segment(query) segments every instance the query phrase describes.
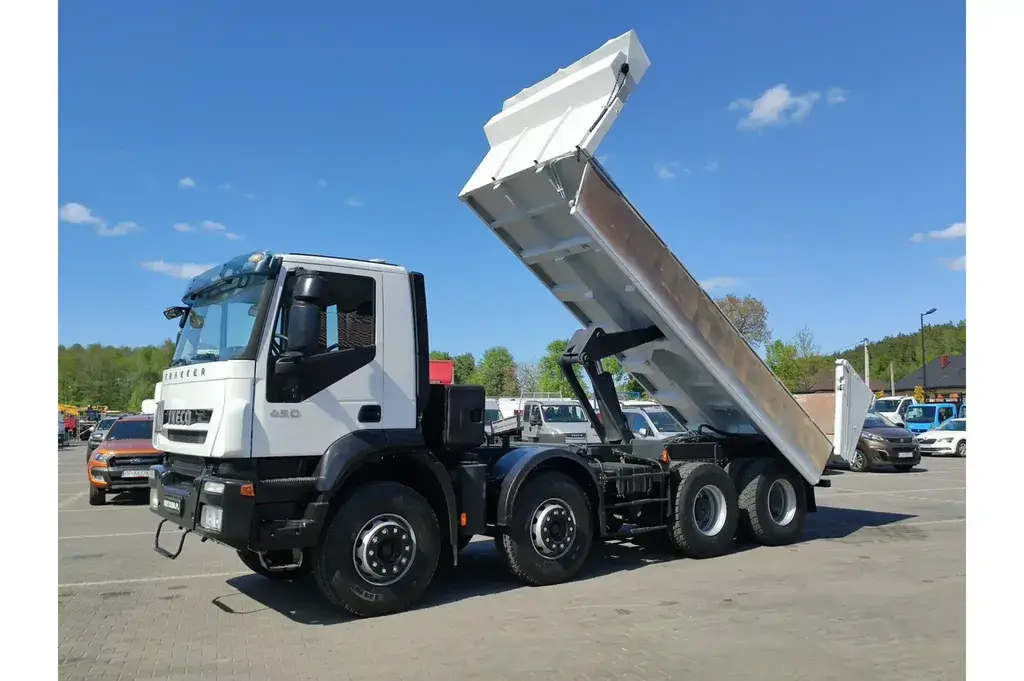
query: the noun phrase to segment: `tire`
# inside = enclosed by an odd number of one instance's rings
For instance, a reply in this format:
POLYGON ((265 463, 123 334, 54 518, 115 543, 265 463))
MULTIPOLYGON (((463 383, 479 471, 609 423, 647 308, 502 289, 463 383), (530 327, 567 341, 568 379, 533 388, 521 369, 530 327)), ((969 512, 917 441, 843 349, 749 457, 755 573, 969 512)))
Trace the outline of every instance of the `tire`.
POLYGON ((726 469, 733 481, 735 487, 738 490, 742 481, 742 474, 746 471, 747 467, 756 462, 761 461, 761 459, 754 457, 741 457, 730 461, 727 465, 726 469))
POLYGON ((869 455, 858 446, 855 452, 853 461, 849 464, 851 471, 861 473, 870 471, 871 467, 869 455))
POLYGON ((804 481, 792 468, 773 460, 766 460, 757 466, 746 469, 738 500, 741 530, 759 544, 771 546, 782 546, 798 542, 803 535, 807 511, 807 496, 804 481))
POLYGON ((528 478, 514 498, 511 522, 495 539, 496 548, 512 575, 526 586, 539 586, 561 583, 571 580, 585 564, 590 555, 593 542, 593 514, 589 500, 580 485, 566 475, 555 471, 538 472, 528 478), (559 537, 567 540, 559 543, 559 537), (546 538, 540 530, 547 532, 546 538))
POLYGON ((731 551, 736 533, 739 514, 735 484, 726 470, 712 463, 687 463, 676 469, 673 476, 676 480, 673 515, 668 534, 672 547, 684 556, 692 558, 708 558, 722 555, 731 551))
POLYGON ((255 573, 272 581, 279 582, 286 582, 303 578, 310 574, 312 569, 310 557, 308 552, 303 556, 303 560, 301 564, 298 568, 282 571, 277 571, 267 570, 261 563, 258 555, 251 551, 243 551, 239 550, 237 553, 240 559, 245 566, 255 573))
POLYGON ((962 458, 966 457, 966 440, 961 440, 957 445, 955 453, 957 457, 962 458))
POLYGON ((101 506, 106 504, 106 492, 102 489, 90 485, 89 494, 89 505, 94 506, 101 506))
POLYGON ((318 587, 329 602, 351 614, 360 617, 374 617, 408 610, 418 601, 431 583, 438 566, 442 542, 437 517, 424 497, 409 487, 393 482, 384 481, 362 484, 341 502, 325 530, 318 548, 314 550, 312 570, 318 587), (397 578, 383 578, 378 571, 376 580, 370 578, 356 565, 372 562, 373 545, 385 546, 389 549, 384 562, 394 566, 397 578), (408 563, 399 562, 406 554, 411 556, 408 563))

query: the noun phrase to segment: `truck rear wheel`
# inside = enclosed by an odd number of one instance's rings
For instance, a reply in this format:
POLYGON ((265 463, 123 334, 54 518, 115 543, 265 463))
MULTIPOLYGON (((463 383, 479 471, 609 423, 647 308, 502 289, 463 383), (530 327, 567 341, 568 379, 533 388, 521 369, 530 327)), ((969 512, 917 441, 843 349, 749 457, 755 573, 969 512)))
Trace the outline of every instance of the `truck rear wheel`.
POLYGON ((438 521, 429 503, 419 493, 404 485, 385 481, 362 484, 338 507, 323 536, 319 547, 314 552, 313 572, 320 590, 331 603, 358 617, 380 616, 409 609, 419 600, 429 585, 438 566, 441 543, 438 521))
MULTIPOLYGON (((280 582, 296 580, 304 577, 311 572, 311 564, 308 554, 304 556, 299 567, 285 570, 269 570, 263 566, 258 555, 251 551, 238 550, 237 554, 244 565, 253 572, 270 580, 280 582)), ((289 556, 287 551, 275 551, 267 560, 272 564, 278 564, 287 563, 294 559, 289 556)))
POLYGON ((573 578, 589 557, 593 542, 593 519, 589 501, 583 489, 571 477, 552 471, 537 474, 526 481, 515 497, 510 525, 494 539, 499 554, 512 574, 527 586, 538 586, 564 582, 573 578))
POLYGON ((673 519, 669 527, 669 538, 674 548, 683 555, 692 558, 707 558, 722 555, 731 550, 737 526, 738 512, 736 488, 728 472, 719 466, 709 463, 686 463, 676 469, 676 483, 673 519))
POLYGON ((740 489, 739 502, 741 529, 754 540, 765 545, 778 546, 792 544, 801 538, 806 520, 807 506, 806 491, 803 480, 797 473, 773 460, 766 460, 747 469, 740 489))

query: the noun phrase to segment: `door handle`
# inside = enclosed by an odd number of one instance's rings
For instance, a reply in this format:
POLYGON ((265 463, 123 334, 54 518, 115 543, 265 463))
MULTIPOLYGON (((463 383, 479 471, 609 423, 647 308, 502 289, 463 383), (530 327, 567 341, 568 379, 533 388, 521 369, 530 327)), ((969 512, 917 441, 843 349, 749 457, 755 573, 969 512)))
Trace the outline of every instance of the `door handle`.
POLYGON ((381 420, 381 409, 380 405, 373 404, 375 405, 363 405, 359 410, 357 416, 357 420, 362 423, 379 423, 381 420))

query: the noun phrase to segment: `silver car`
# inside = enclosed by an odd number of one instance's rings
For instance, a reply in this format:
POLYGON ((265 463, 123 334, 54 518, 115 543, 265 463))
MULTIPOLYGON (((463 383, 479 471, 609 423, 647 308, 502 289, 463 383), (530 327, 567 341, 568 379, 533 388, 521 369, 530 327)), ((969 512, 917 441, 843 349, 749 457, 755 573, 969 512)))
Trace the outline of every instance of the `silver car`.
POLYGON ((94 450, 98 447, 115 421, 117 420, 118 416, 109 416, 101 419, 93 429, 88 441, 87 450, 87 458, 91 455, 94 450))

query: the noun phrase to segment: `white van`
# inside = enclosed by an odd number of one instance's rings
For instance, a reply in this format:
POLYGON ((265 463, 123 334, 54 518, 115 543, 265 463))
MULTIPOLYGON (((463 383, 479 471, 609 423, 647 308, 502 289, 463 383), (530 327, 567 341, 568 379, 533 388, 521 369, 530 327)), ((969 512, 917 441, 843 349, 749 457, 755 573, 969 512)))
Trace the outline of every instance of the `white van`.
POLYGON ((593 429, 585 412, 577 400, 565 398, 525 398, 523 402, 522 429, 521 441, 526 442, 557 443, 575 444, 600 443, 597 434, 593 429))
POLYGON ((905 424, 905 416, 908 408, 918 403, 913 396, 896 396, 890 397, 876 398, 868 412, 879 414, 901 427, 905 424))
POLYGON ((632 406, 624 407, 622 411, 631 430, 639 439, 660 439, 680 434, 687 431, 663 406, 646 404, 642 406, 632 406))

